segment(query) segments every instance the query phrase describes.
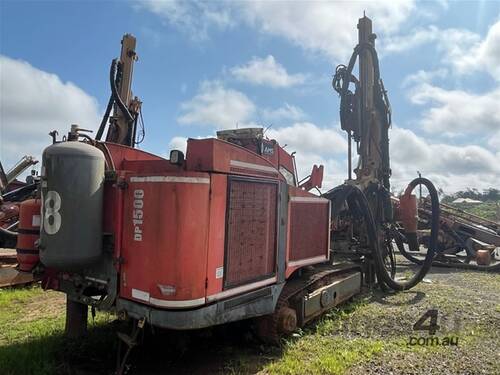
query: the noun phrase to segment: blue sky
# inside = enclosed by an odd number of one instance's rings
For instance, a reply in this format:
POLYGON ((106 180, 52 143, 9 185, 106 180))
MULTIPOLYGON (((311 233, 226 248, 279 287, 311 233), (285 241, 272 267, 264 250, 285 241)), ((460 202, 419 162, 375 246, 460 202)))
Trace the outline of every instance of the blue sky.
POLYGON ((392 103, 394 126, 391 133, 391 152, 395 187, 401 187, 420 170, 449 192, 468 187, 500 187, 500 85, 500 2, 394 2, 388 1, 345 3, 323 2, 184 2, 4 1, 0 1, 1 159, 7 168, 27 152, 38 156, 49 139, 46 132, 57 128, 62 135, 72 122, 95 129, 109 97, 108 73, 110 61, 119 55, 121 36, 128 31, 137 37, 139 59, 135 68, 133 90, 142 100, 147 133, 142 149, 166 155, 171 147, 183 147, 184 138, 213 135, 216 129, 239 126, 272 125, 268 134, 298 153, 299 172, 303 177, 314 163, 325 163, 327 187, 339 184, 345 177, 345 137, 338 124, 338 99, 331 87, 331 77, 337 64, 347 62, 357 37, 356 24, 364 9, 373 20, 381 63, 381 72, 392 103))

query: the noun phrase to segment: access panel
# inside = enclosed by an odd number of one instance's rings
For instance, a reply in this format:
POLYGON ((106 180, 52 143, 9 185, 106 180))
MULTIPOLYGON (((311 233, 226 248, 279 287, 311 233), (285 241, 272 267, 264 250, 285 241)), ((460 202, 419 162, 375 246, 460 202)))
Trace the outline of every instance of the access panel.
POLYGON ((226 268, 225 279, 225 287, 231 287, 263 279, 274 274, 276 262, 277 232, 277 205, 278 183, 252 179, 233 178, 229 179, 228 191, 227 230, 225 257, 226 268))

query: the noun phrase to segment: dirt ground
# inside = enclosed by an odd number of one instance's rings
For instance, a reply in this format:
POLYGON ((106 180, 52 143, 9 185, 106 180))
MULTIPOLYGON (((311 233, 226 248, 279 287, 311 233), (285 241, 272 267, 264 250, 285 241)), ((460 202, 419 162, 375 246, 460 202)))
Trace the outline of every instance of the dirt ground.
MULTIPOLYGON (((250 322, 242 322, 206 330, 184 333, 147 330, 142 344, 132 351, 127 374, 372 374, 500 374, 500 275, 434 267, 425 280, 412 290, 404 293, 387 294, 377 290, 367 291, 339 309, 335 309, 282 343, 280 347, 262 345, 253 336, 250 322), (437 310, 439 328, 434 336, 429 336, 427 331, 415 331, 412 326, 429 309, 437 310), (426 338, 438 338, 441 344, 446 339, 457 340, 457 345, 438 345, 426 338), (410 345, 413 341, 424 344, 410 345)), ((77 343, 65 341, 62 335, 64 320, 64 295, 54 292, 47 293, 32 287, 33 292, 0 306, 0 369, 4 362, 8 374, 50 373, 71 374, 112 374, 115 364, 116 343, 115 328, 125 329, 113 322, 113 317, 98 314, 86 339, 77 343), (22 360, 36 362, 29 366, 18 366, 22 360)))

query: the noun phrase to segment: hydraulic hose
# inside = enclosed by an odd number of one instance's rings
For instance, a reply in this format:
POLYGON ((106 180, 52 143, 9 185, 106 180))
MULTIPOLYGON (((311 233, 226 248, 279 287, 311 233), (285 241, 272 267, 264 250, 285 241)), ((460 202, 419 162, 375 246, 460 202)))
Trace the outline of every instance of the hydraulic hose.
MULTIPOLYGON (((111 87, 112 95, 116 103, 123 114, 126 118, 127 122, 129 122, 129 123, 134 121, 134 117, 130 114, 129 110, 123 102, 118 92, 116 81, 114 74, 110 74, 110 83, 111 87)), ((112 65, 116 68, 118 64, 116 59, 114 59, 112 65)))
POLYGON ((425 178, 419 177, 410 182, 404 194, 411 194, 415 187, 419 185, 423 185, 427 187, 431 200, 431 231, 428 249, 424 260, 422 261, 419 269, 410 280, 402 282, 394 280, 386 271, 382 254, 379 247, 374 247, 374 260, 376 265, 377 275, 381 281, 385 283, 391 289, 398 291, 408 290, 420 282, 425 276, 431 267, 435 256, 437 245, 439 226, 439 201, 437 191, 431 181, 425 178))
POLYGON ((413 190, 415 186, 422 184, 427 187, 431 196, 432 212, 432 219, 430 245, 424 261, 419 269, 409 281, 395 281, 393 271, 389 272, 384 261, 384 258, 378 235, 378 229, 373 214, 366 196, 360 188, 354 185, 345 184, 333 189, 323 195, 332 202, 332 213, 339 213, 344 202, 349 202, 349 209, 358 211, 362 217, 366 227, 366 232, 374 260, 377 277, 380 284, 396 291, 401 291, 410 289, 419 283, 425 276, 431 267, 434 257, 437 241, 439 222, 439 204, 437 192, 433 184, 428 180, 424 178, 417 178, 410 183, 407 189, 413 190))
MULTIPOLYGON (((97 133, 95 139, 99 141, 103 134, 104 130, 109 118, 113 105, 115 102, 115 98, 113 92, 112 92, 109 99, 104 115, 97 133)), ((114 85, 116 88, 116 82, 117 76, 116 78, 117 68, 117 59, 113 59, 110 68, 109 77, 111 89, 114 85)))
POLYGON ((108 121, 112 108, 115 103, 126 118, 126 120, 129 124, 133 123, 135 119, 131 114, 119 95, 117 86, 119 79, 119 64, 117 59, 113 59, 110 67, 109 78, 111 90, 111 95, 108 102, 104 115, 95 138, 97 140, 101 139, 106 125, 108 121))
POLYGON ((113 96, 111 95, 108 102, 105 112, 97 133, 96 134, 95 140, 100 141, 102 137, 104 130, 109 118, 114 102, 113 96))

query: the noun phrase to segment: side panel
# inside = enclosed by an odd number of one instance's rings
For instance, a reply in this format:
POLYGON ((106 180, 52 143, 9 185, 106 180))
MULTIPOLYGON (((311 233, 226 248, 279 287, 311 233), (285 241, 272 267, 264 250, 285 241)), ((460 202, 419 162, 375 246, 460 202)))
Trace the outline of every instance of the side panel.
POLYGON ((325 199, 298 197, 292 197, 290 203, 290 245, 289 262, 298 261, 304 259, 322 256, 326 256, 328 248, 328 228, 329 202, 325 199))
POLYGON ((209 247, 207 265, 207 296, 215 295, 223 290, 224 264, 225 223, 226 217, 227 187, 227 176, 222 174, 211 174, 210 212, 209 237, 209 247))
POLYGON ((305 196, 301 191, 299 196, 294 194, 294 189, 291 189, 288 210, 289 225, 287 261, 286 277, 287 277, 297 269, 304 266, 323 262, 329 259, 330 209, 330 202, 326 199, 315 196, 311 194, 305 196))
POLYGON ((124 194, 124 214, 122 252, 123 262, 121 276, 121 297, 164 308, 187 308, 205 304, 205 295, 209 218, 209 201, 210 179, 207 173, 184 173, 172 175, 167 174, 151 176, 127 176, 128 187, 124 194))
POLYGON ((273 275, 276 269, 277 237, 277 206, 278 182, 230 177, 228 187, 229 192, 227 214, 225 276, 225 287, 232 287, 266 278, 273 275))

